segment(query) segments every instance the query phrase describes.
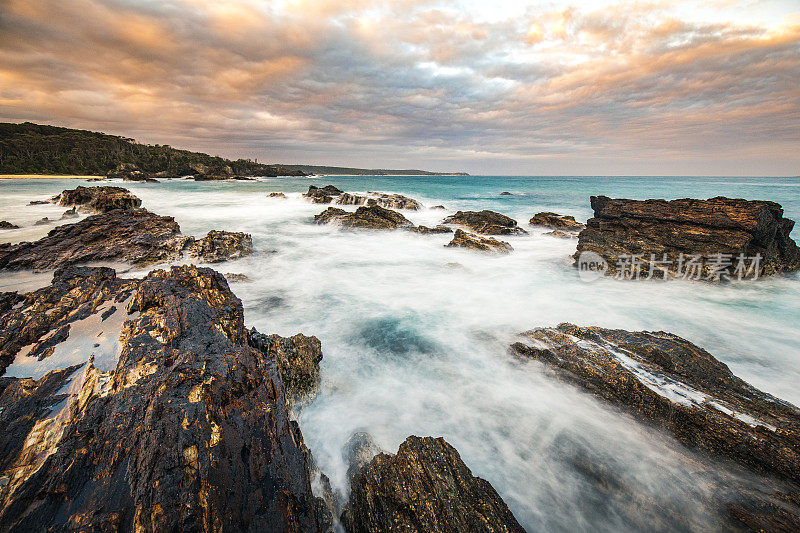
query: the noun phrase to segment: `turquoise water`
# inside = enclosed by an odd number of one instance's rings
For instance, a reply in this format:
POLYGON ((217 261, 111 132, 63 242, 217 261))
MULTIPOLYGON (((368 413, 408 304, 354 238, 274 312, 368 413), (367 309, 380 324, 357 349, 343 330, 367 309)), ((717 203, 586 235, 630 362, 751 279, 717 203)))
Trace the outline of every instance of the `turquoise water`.
MULTIPOLYGON (((311 224, 312 216, 326 208, 300 199, 309 184, 332 184, 351 192, 374 190, 407 194, 430 206, 443 204, 447 209, 403 213, 415 223, 432 225, 457 209, 492 209, 514 217, 523 225, 537 211, 554 211, 584 220, 590 216, 589 196, 599 194, 640 199, 727 196, 781 202, 788 218, 800 220, 800 178, 546 177, 357 177, 223 182, 170 181, 157 184, 122 183, 143 199, 146 209, 176 218, 185 233, 200 235, 213 228, 252 233, 256 252, 249 258, 214 266, 222 272, 245 273, 253 282, 231 285, 244 304, 246 323, 266 333, 316 335, 323 342, 322 388, 315 400, 298 412, 301 429, 317 461, 343 495, 348 490, 341 447, 354 430, 368 430, 385 450, 394 451, 408 434, 443 436, 457 448, 474 473, 491 481, 526 528, 556 531, 596 531, 689 529, 714 531, 719 509, 708 481, 718 474, 689 466, 675 441, 557 380, 535 363, 522 364, 510 358, 505 349, 519 331, 566 321, 582 325, 671 331, 705 348, 753 385, 800 405, 800 278, 796 275, 725 286, 679 281, 666 282, 580 281, 570 262, 577 242, 552 238, 533 228, 529 236, 507 237, 516 250, 508 256, 494 257, 446 248, 447 235, 420 236, 403 232, 353 232, 311 224), (624 495, 605 495, 575 463, 587 458, 625 487, 624 495), (270 191, 286 191, 288 200, 266 198, 270 191)), ((27 227, 0 233, 2 241, 39 238, 52 226, 30 226, 42 216, 58 217, 64 208, 26 205, 82 183, 76 180, 0 180, 0 217, 27 227)), ((0 273, 0 288, 7 291, 43 281, 0 273)))

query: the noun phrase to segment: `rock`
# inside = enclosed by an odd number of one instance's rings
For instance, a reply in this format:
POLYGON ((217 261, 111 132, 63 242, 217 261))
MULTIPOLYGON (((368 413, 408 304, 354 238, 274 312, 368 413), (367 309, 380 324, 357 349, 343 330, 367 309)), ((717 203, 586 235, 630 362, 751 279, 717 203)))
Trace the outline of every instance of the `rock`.
MULTIPOLYGON (((308 455, 298 425, 290 420, 277 360, 248 345, 241 302, 231 293, 222 275, 210 270, 185 265, 166 271, 154 271, 142 280, 112 281, 95 289, 113 292, 113 283, 133 283, 133 290, 119 341, 119 358, 113 371, 100 373, 89 361, 81 370, 70 368, 52 372, 37 381, 3 378, 0 396, 2 432, 2 475, 9 481, 1 490, 0 530, 37 531, 107 531, 251 530, 304 532, 318 530, 308 468, 308 455), (62 392, 68 372, 73 382, 67 394, 62 392)), ((58 282, 73 285, 85 283, 63 274, 58 282)), ((87 268, 84 275, 103 277, 87 268)))
POLYGON ((264 335, 252 328, 248 333, 248 343, 279 363, 281 380, 288 395, 295 399, 314 394, 320 382, 319 365, 323 357, 319 340, 313 336, 309 337, 299 334, 286 338, 275 335, 264 335))
POLYGON ((431 228, 423 225, 418 226, 407 229, 410 231, 422 234, 440 234, 453 233, 453 230, 447 226, 439 225, 431 228))
POLYGON ((224 276, 226 280, 230 283, 237 283, 250 282, 252 281, 249 277, 244 274, 240 273, 225 273, 224 276))
POLYGON ((633 332, 562 324, 555 328, 538 328, 522 334, 522 341, 512 344, 511 351, 521 357, 538 360, 556 370, 559 375, 613 404, 626 409, 639 418, 664 428, 685 444, 738 462, 756 471, 790 480, 800 479, 800 409, 757 389, 732 374, 728 367, 701 348, 675 335, 663 332, 633 332))
POLYGON ((34 222, 34 225, 38 226, 39 225, 47 225, 51 223, 53 221, 48 218, 48 217, 44 217, 34 222))
POLYGON ((559 230, 553 230, 544 234, 546 235, 558 238, 565 239, 570 239, 577 238, 577 234, 575 233, 559 230))
POLYGON ((161 177, 178 177, 176 176, 172 176, 167 173, 162 173, 142 172, 136 165, 128 163, 122 163, 115 169, 107 174, 107 178, 112 179, 122 179, 123 181, 144 182, 158 183, 158 180, 154 178, 158 175, 161 177))
POLYGON ((50 201, 44 200, 36 200, 29 202, 28 206, 29 205, 31 206, 36 205, 47 205, 51 203, 50 201))
POLYGON ((302 195, 309 199, 314 203, 331 203, 333 197, 341 195, 344 192, 332 185, 327 185, 321 188, 310 184, 308 191, 302 195))
POLYGON ((53 198, 59 205, 66 206, 78 206, 91 211, 102 213, 118 209, 126 210, 141 207, 141 200, 137 197, 129 193, 128 190, 120 187, 106 186, 88 187, 78 186, 76 189, 63 191, 61 194, 53 198))
POLYGON ((347 471, 347 478, 352 483, 355 477, 375 456, 384 451, 377 445, 369 434, 363 431, 358 431, 353 433, 345 444, 342 451, 342 457, 344 461, 348 466, 347 471))
POLYGON ((502 196, 512 196, 513 194, 513 193, 506 191, 504 191, 499 194, 502 196))
POLYGON ((0 269, 16 270, 23 269, 53 269, 74 264, 105 261, 121 261, 140 266, 176 260, 187 254, 205 261, 214 262, 227 258, 235 258, 248 254, 252 245, 248 234, 211 231, 206 238, 198 240, 180 233, 180 228, 173 218, 160 216, 140 208, 129 210, 115 210, 90 216, 76 223, 62 225, 53 229, 39 241, 14 244, 0 244, 0 269))
POLYGON ((191 174, 191 178, 197 181, 215 181, 231 179, 238 179, 230 165, 225 164, 211 165, 206 165, 197 163, 190 165, 191 174))
POLYGON ((348 193, 341 193, 337 199, 336 203, 340 205, 378 205, 390 209, 397 209, 418 210, 423 207, 419 202, 411 198, 398 194, 390 194, 370 191, 365 195, 359 195, 348 193))
POLYGON ((250 235, 242 232, 231 232, 216 230, 210 230, 205 238, 197 240, 191 243, 187 250, 189 256, 198 258, 210 263, 214 263, 242 257, 249 255, 252 251, 252 239, 250 235))
POLYGON ((493 487, 486 481, 473 475, 456 450, 441 438, 411 436, 400 446, 397 455, 378 454, 354 477, 350 498, 341 519, 346 529, 350 533, 415 531, 436 532, 472 532, 476 531, 519 532, 524 531, 493 487))
POLYGON ((541 226, 561 230, 572 230, 579 231, 586 226, 576 221, 573 216, 561 215, 551 212, 539 212, 532 217, 529 222, 531 226, 541 226))
POLYGON ((762 276, 800 270, 800 250, 790 236, 794 222, 783 217, 781 205, 771 202, 716 197, 707 200, 683 199, 670 201, 613 199, 603 196, 590 198, 594 216, 580 234, 575 260, 584 251, 596 252, 608 262, 607 274, 618 274, 622 268, 621 259, 635 255, 640 259, 642 270, 647 271, 653 266, 655 277, 688 275, 689 267, 686 263, 690 255, 697 255, 698 274, 691 278, 718 281, 727 277, 737 277, 737 267, 753 268, 753 273, 762 276), (758 265, 751 259, 760 256, 758 265))
POLYGON ((445 245, 447 247, 460 247, 479 251, 505 254, 514 250, 511 245, 504 241, 500 241, 490 237, 483 237, 457 229, 451 242, 445 245))
POLYGON ((367 207, 361 206, 353 213, 337 208, 330 207, 325 211, 315 216, 314 220, 316 224, 337 224, 347 228, 370 229, 393 229, 409 227, 414 225, 400 213, 375 205, 367 207))
POLYGON ((68 219, 77 218, 80 216, 77 212, 77 209, 73 207, 62 214, 61 219, 68 219))
POLYGON ((268 194, 268 197, 275 198, 286 198, 286 195, 282 192, 272 192, 268 194))
POLYGON ((16 225, 4 220, 3 220, 1 221, 0 222, 0 229, 6 230, 9 229, 17 229, 20 227, 16 225))
POLYGON ((436 210, 445 210, 446 208, 442 205, 435 205, 437 206, 433 206, 429 209, 436 210))
POLYGON ((527 232, 521 228, 517 227, 517 222, 509 217, 493 211, 485 210, 479 212, 473 211, 459 211, 443 220, 443 224, 455 224, 464 226, 476 233, 487 235, 515 235, 526 234, 527 232))

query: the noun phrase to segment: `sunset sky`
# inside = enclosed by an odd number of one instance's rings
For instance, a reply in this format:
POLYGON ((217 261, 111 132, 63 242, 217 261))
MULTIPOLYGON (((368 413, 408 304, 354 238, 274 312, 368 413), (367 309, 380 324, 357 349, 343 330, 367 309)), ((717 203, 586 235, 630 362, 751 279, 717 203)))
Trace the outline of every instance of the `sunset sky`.
POLYGON ((800 0, 746 1, 581 2, 374 0, 177 1, 121 0, 0 0, 0 121, 30 121, 96 130, 232 157, 252 157, 264 162, 324 164, 376 168, 419 168, 487 174, 625 174, 800 175, 800 0))

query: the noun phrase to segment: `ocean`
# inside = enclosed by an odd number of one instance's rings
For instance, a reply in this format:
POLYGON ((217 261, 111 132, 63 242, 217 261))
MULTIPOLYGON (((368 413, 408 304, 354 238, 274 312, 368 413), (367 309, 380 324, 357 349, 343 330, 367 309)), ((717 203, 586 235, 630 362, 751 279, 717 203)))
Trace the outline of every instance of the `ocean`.
MULTIPOLYGON (((581 281, 571 261, 577 241, 553 238, 526 223, 535 212, 552 211, 584 221, 591 216, 589 195, 642 199, 727 196, 781 202, 788 218, 800 221, 800 178, 408 176, 339 176, 316 178, 278 178, 244 182, 163 181, 157 184, 119 183, 141 198, 147 210, 175 217, 184 233, 201 236, 211 229, 249 232, 253 237, 255 254, 241 260, 213 265, 221 273, 243 273, 252 281, 230 285, 244 305, 246 323, 264 333, 316 335, 323 343, 322 386, 314 400, 296 411, 300 427, 318 465, 343 495, 348 489, 342 447, 354 430, 368 431, 382 448, 393 453, 408 435, 442 436, 456 448, 473 473, 491 482, 527 530, 598 531, 685 529, 714 530, 720 510, 713 506, 712 479, 720 473, 686 466, 685 451, 671 437, 558 380, 538 363, 517 361, 506 351, 518 332, 565 322, 631 330, 662 330, 680 335, 710 352, 753 386, 800 405, 800 275, 721 285, 684 281, 581 281), (312 224, 312 217, 328 206, 310 204, 299 196, 310 185, 332 184, 347 192, 378 191, 406 194, 429 206, 444 205, 446 209, 403 213, 414 223, 432 226, 456 210, 491 209, 516 218, 530 235, 504 237, 516 250, 507 256, 490 256, 444 247, 452 235, 421 235, 403 232, 359 232, 312 224), (288 199, 266 197, 272 191, 286 192, 288 199), (614 482, 597 484, 597 475, 614 482)), ((0 233, 0 243, 41 238, 52 226, 31 226, 40 217, 58 218, 64 207, 26 205, 86 182, 79 180, 0 180, 0 218, 26 227, 0 233)), ((50 274, 0 274, 0 290, 28 290, 49 282, 50 274)), ((144 273, 118 264, 122 276, 139 276, 144 273)))

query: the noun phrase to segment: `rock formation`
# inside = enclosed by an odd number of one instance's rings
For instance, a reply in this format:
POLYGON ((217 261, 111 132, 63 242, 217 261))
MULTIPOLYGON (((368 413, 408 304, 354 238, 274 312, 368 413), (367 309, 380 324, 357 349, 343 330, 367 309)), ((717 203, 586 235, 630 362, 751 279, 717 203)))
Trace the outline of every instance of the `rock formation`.
POLYGON ((452 240, 444 246, 449 247, 456 247, 465 248, 478 251, 497 253, 508 253, 514 250, 508 242, 500 241, 490 237, 483 237, 457 229, 452 240))
POLYGON ((456 224, 466 227, 476 233, 487 235, 513 235, 526 234, 527 232, 518 226, 515 220, 496 212, 487 210, 477 212, 475 211, 459 211, 443 220, 443 224, 456 224))
POLYGON ((482 531, 505 532, 525 532, 490 483, 473 475, 456 450, 441 438, 410 436, 400 447, 396 455, 379 454, 363 467, 353 478, 350 500, 342 516, 346 530, 351 533, 418 531, 433 532, 469 532, 482 531))
POLYGON ((334 197, 341 195, 343 192, 331 184, 321 188, 310 184, 308 191, 302 195, 312 201, 312 203, 320 203, 324 204, 331 203, 334 197))
POLYGON ((316 224, 336 224, 346 228, 371 229, 394 229, 413 226, 413 224, 400 213, 375 205, 367 207, 363 206, 358 208, 355 212, 351 213, 339 208, 330 207, 323 212, 315 216, 314 220, 316 224))
POLYGON ((282 382, 288 396, 295 398, 300 398, 314 392, 320 382, 319 369, 319 364, 322 359, 321 343, 315 336, 310 337, 300 334, 287 338, 276 335, 266 335, 258 333, 254 328, 248 332, 248 342, 252 346, 278 362, 282 382))
POLYGON ((273 198, 284 198, 285 200, 286 196, 285 193, 281 192, 272 192, 268 194, 268 197, 273 198))
POLYGON ((348 193, 344 193, 340 194, 336 202, 338 205, 378 205, 385 208, 392 209, 418 210, 422 208, 422 204, 411 198, 398 194, 391 194, 376 192, 369 192, 365 195, 359 195, 348 193))
POLYGON ((530 219, 529 224, 533 226, 539 226, 565 231, 578 231, 584 228, 586 226, 576 221, 573 216, 565 215, 561 215, 551 212, 538 212, 530 219))
POLYGON ((0 229, 18 229, 19 227, 20 226, 16 225, 4 220, 0 221, 0 229))
POLYGON ((737 266, 752 268, 758 276, 800 270, 800 250, 790 236, 794 222, 783 217, 781 205, 771 202, 714 197, 708 200, 684 199, 670 201, 613 199, 604 196, 590 197, 595 216, 587 222, 587 228, 580 233, 575 260, 584 251, 596 252, 608 262, 607 274, 619 272, 621 259, 636 255, 643 270, 654 270, 656 277, 691 274, 692 279, 717 280, 737 276, 737 266), (687 262, 693 255, 698 273, 689 272, 687 262), (741 263, 737 259, 751 258, 760 257, 757 268, 755 262, 741 263))
POLYGON ((422 225, 408 228, 409 231, 415 232, 421 234, 438 234, 453 233, 452 229, 446 226, 438 225, 434 227, 430 227, 422 225))
POLYGON ((60 205, 72 207, 77 206, 88 211, 102 213, 117 209, 133 209, 141 206, 141 199, 133 195, 126 189, 121 187, 105 186, 89 187, 79 186, 75 189, 66 190, 52 200, 60 205))

